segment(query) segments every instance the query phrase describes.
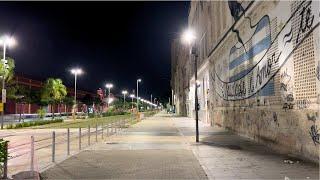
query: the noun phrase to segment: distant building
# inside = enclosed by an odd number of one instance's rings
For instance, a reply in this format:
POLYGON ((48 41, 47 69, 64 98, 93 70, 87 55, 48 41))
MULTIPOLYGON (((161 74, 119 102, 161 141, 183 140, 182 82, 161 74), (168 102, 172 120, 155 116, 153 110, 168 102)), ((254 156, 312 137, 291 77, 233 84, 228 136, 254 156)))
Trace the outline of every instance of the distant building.
MULTIPOLYGON (((21 104, 17 103, 13 100, 7 99, 7 103, 5 105, 5 114, 18 114, 21 112, 20 111, 25 114, 31 114, 36 113, 39 108, 41 108, 37 105, 35 104, 21 104)), ((37 80, 32 79, 21 75, 15 75, 14 80, 14 81, 17 85, 21 85, 31 89, 32 90, 39 90, 43 87, 45 82, 44 82, 37 80)), ((95 97, 96 95, 95 93, 79 90, 77 90, 77 99, 81 99, 82 98, 87 94, 91 95, 91 96, 95 97)), ((60 112, 70 112, 72 111, 72 107, 68 107, 65 105, 61 105, 60 108, 60 112)), ((71 88, 67 87, 68 96, 70 96, 74 97, 74 88, 71 88)), ((48 113, 50 113, 51 109, 50 105, 46 108, 48 113)), ((58 112, 58 108, 56 105, 54 108, 54 112, 58 112)), ((79 106, 80 110, 81 106, 79 106)))
MULTIPOLYGON (((281 152, 295 154, 319 163, 320 129, 320 58, 319 1, 191 1, 189 12, 188 24, 196 33, 197 38, 195 43, 198 51, 198 81, 199 117, 201 121, 212 126, 223 127, 266 144, 271 147, 281 152)), ((173 91, 174 103, 179 114, 194 117, 195 112, 194 99, 195 94, 194 63, 194 57, 190 55, 188 46, 183 44, 178 40, 173 40, 172 45, 172 55, 171 86, 173 91)))

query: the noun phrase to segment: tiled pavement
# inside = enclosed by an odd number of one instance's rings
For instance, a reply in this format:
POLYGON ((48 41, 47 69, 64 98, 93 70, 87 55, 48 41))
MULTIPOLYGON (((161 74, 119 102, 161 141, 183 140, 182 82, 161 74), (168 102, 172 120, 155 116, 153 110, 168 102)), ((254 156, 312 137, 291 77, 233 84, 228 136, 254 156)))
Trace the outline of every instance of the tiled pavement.
POLYGON ((194 120, 189 118, 175 117, 160 113, 153 117, 146 119, 123 132, 120 135, 112 136, 104 142, 92 146, 85 151, 77 155, 72 157, 52 168, 45 171, 42 176, 49 179, 208 179, 308 179, 319 179, 319 166, 299 160, 299 163, 289 164, 283 162, 287 157, 274 153, 263 146, 218 128, 207 127, 200 123, 200 143, 194 143, 194 120))
POLYGON ((315 164, 306 162, 283 155, 279 155, 266 147, 262 145, 255 143, 250 140, 231 133, 221 128, 215 128, 206 126, 200 122, 200 143, 196 144, 194 134, 195 121, 190 118, 180 117, 174 117, 176 118, 171 118, 175 126, 181 133, 189 144, 192 150, 210 179, 319 179, 319 166, 315 164), (291 164, 285 163, 284 161, 289 159, 295 163, 291 164))

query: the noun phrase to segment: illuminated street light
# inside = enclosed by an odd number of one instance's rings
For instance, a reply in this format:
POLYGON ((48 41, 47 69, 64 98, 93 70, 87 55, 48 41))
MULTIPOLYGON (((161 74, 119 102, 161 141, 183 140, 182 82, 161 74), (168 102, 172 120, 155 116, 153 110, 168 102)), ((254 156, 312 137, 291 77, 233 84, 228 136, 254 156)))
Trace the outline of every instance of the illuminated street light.
POLYGON ((132 105, 131 108, 133 112, 133 100, 135 96, 134 94, 130 94, 130 96, 132 100, 132 105))
POLYGON ((142 80, 141 79, 137 79, 137 97, 136 95, 137 99, 137 112, 139 112, 139 92, 138 94, 139 90, 139 84, 142 80))
POLYGON ((191 29, 187 29, 182 35, 182 40, 183 42, 188 44, 191 48, 191 54, 194 55, 194 65, 195 73, 194 71, 195 79, 195 106, 196 130, 196 142, 199 142, 199 133, 198 116, 198 95, 197 90, 198 92, 197 83, 197 62, 198 54, 196 44, 196 37, 194 31, 191 29))
POLYGON ((108 82, 105 86, 108 90, 108 106, 109 108, 109 104, 113 101, 110 101, 110 89, 113 88, 113 84, 109 83, 108 82))
POLYGON ((182 40, 183 42, 188 44, 189 45, 193 43, 196 39, 196 37, 192 29, 189 29, 185 31, 182 36, 182 40))
POLYGON ((124 97, 124 109, 125 107, 125 102, 126 94, 128 94, 127 90, 123 90, 122 93, 124 97))
MULTIPOLYGON (((9 47, 13 47, 16 43, 16 42, 14 38, 7 35, 5 35, 0 38, 0 43, 3 47, 3 59, 0 61, 2 62, 4 66, 2 67, 8 68, 6 57, 6 50, 7 46, 9 47)), ((2 102, 4 107, 4 103, 6 103, 6 99, 5 94, 6 94, 5 83, 5 75, 3 75, 2 78, 2 102)), ((3 129, 4 119, 4 111, 2 111, 1 114, 1 129, 3 129)))
POLYGON ((71 68, 71 73, 74 74, 75 79, 74 88, 74 104, 75 102, 74 107, 74 109, 73 116, 75 120, 75 116, 77 112, 76 113, 77 109, 77 90, 76 92, 77 84, 77 76, 82 74, 83 73, 82 69, 78 68, 73 68, 72 70, 71 68))

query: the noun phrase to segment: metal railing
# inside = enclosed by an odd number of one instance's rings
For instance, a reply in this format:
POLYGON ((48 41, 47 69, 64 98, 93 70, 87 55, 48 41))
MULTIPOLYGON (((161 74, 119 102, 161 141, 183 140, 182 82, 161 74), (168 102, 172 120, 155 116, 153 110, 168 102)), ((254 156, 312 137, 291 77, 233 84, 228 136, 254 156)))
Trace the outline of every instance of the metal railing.
POLYGON ((49 167, 59 160, 63 160, 79 152, 85 148, 93 145, 92 141, 91 136, 95 136, 95 143, 99 142, 99 139, 103 140, 108 137, 121 133, 128 123, 138 120, 131 118, 130 119, 120 120, 113 122, 105 124, 96 124, 94 128, 89 126, 86 128, 67 128, 65 131, 57 130, 50 132, 40 139, 36 139, 35 136, 31 136, 27 142, 16 144, 12 142, 9 143, 8 150, 9 155, 8 162, 8 174, 13 174, 22 171, 30 170, 31 172, 49 167), (82 140, 87 136, 87 144, 84 144, 82 140), (48 160, 48 158, 51 154, 51 160, 48 160))

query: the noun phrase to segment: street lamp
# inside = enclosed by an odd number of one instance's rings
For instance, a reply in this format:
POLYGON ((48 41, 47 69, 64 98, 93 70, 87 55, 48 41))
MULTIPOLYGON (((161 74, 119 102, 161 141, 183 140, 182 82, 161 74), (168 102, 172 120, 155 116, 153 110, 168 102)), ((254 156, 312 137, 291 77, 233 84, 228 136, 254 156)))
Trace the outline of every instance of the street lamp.
MULTIPOLYGON (((7 46, 10 47, 14 46, 16 43, 15 39, 14 38, 7 35, 5 35, 0 38, 0 43, 3 47, 3 59, 0 61, 2 62, 4 66, 3 67, 7 69, 8 67, 6 57, 6 50, 7 46)), ((2 77, 2 102, 4 107, 4 103, 6 103, 6 99, 5 94, 6 94, 5 83, 5 72, 2 73, 4 73, 2 77)), ((4 108, 1 113, 1 129, 3 129, 4 119, 4 108)))
POLYGON ((124 97, 124 109, 125 107, 125 99, 127 93, 129 93, 125 90, 123 90, 122 93, 124 97))
POLYGON ((139 84, 142 80, 141 79, 137 79, 137 97, 136 95, 137 99, 137 112, 139 112, 139 93, 138 95, 139 88, 139 84))
POLYGON ((130 96, 132 100, 132 105, 131 108, 133 112, 133 100, 135 96, 134 94, 130 94, 130 96))
POLYGON ((199 133, 198 116, 198 104, 197 81, 197 62, 198 54, 197 50, 196 43, 195 44, 196 37, 193 31, 194 30, 188 29, 182 35, 182 41, 190 46, 191 46, 191 54, 194 55, 194 68, 195 70, 194 74, 195 78, 195 106, 196 130, 196 142, 199 142, 199 133))
POLYGON ((110 100, 110 89, 113 88, 113 84, 109 83, 108 84, 107 82, 106 87, 108 90, 108 106, 109 108, 110 100))
POLYGON ((74 110, 73 115, 75 120, 75 117, 77 109, 76 110, 77 106, 77 90, 76 92, 77 84, 77 76, 83 73, 82 69, 78 68, 73 68, 72 70, 71 68, 71 73, 74 74, 75 79, 74 86, 74 104, 75 102, 74 106, 74 110))

